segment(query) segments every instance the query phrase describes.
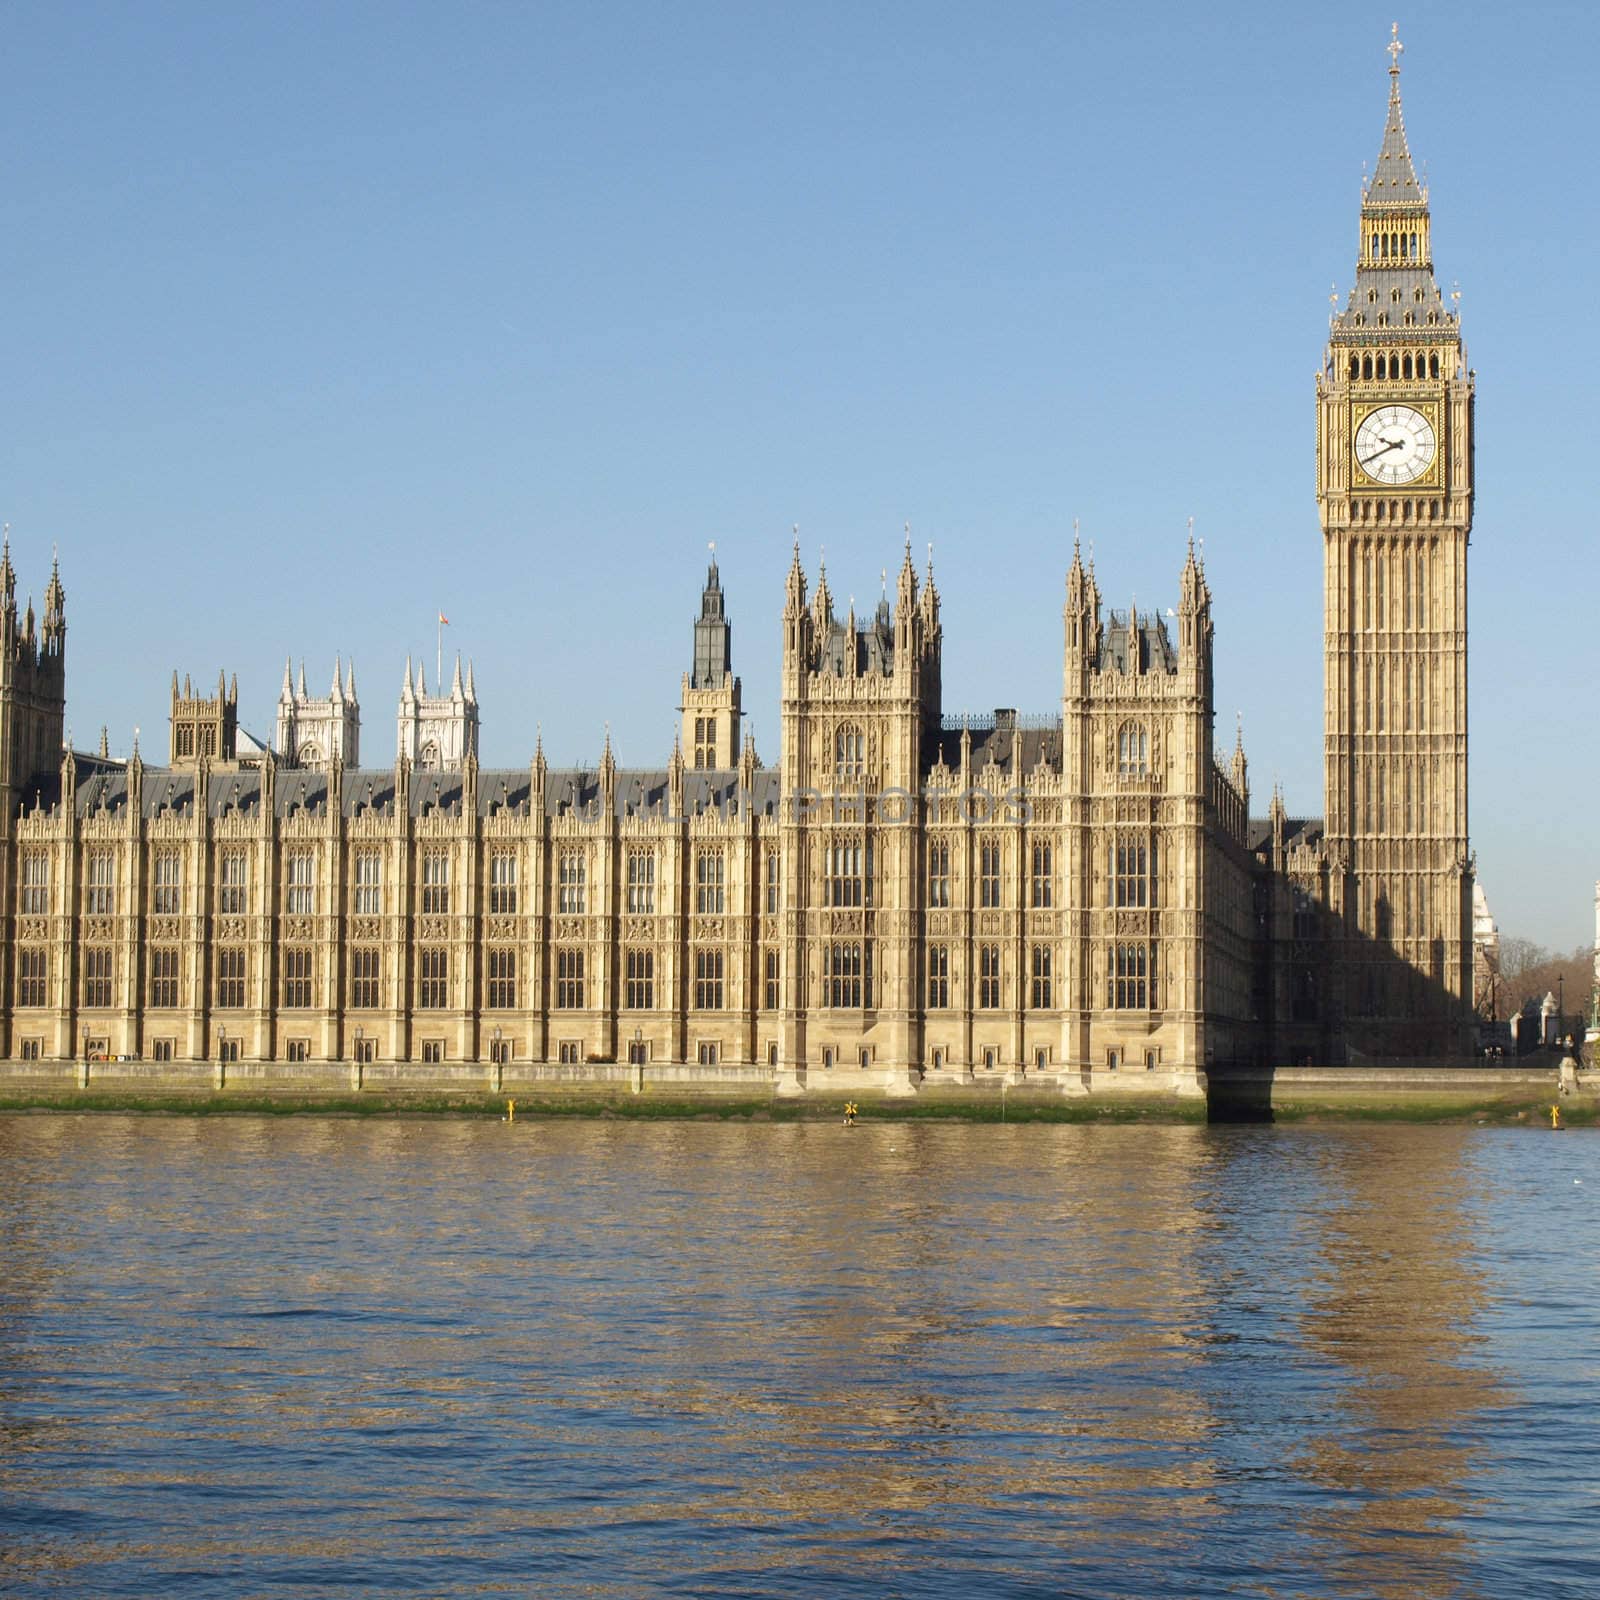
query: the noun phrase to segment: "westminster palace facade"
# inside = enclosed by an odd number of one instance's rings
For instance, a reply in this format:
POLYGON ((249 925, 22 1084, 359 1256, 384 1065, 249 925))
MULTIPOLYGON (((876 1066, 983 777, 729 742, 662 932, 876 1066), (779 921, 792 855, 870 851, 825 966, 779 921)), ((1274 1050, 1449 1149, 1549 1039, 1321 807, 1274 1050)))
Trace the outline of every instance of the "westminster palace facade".
POLYGON ((1407 1059, 1463 1053, 1470 1041, 1472 864, 1467 840, 1466 558, 1472 511, 1472 373, 1432 272, 1429 205, 1406 148, 1395 47, 1385 141, 1362 207, 1355 289, 1334 321, 1316 394, 1317 486, 1325 554, 1325 817, 1290 819, 1277 795, 1254 823, 1243 744, 1214 749, 1212 594, 1191 545, 1170 613, 1108 610, 1078 549, 1066 574, 1061 702, 1046 715, 945 713, 939 591, 906 549, 892 588, 869 616, 837 612, 824 570, 811 585, 794 550, 781 621, 781 737, 776 766, 763 765, 744 731, 720 573, 710 564, 681 693, 682 734, 661 768, 619 768, 607 740, 590 768, 480 767, 477 686, 458 664, 449 689, 406 664, 393 766, 363 766, 355 668, 336 666, 327 696, 285 673, 271 745, 254 746, 238 727, 237 686, 172 682, 168 765, 64 749, 67 597, 53 569, 40 616, 19 609, 9 544, 0 563, 0 1055, 15 1060, 104 1055, 179 1061, 486 1063, 514 1072, 625 1063, 768 1072, 785 1089, 875 1083, 902 1088, 993 1073, 1089 1085, 1196 1087, 1215 1063, 1407 1059))

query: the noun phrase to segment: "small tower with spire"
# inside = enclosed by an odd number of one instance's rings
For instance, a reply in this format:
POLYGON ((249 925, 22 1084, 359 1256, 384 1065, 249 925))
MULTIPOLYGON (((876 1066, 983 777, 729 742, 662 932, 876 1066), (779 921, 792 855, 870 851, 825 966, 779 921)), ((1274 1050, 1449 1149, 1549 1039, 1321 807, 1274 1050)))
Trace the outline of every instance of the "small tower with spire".
POLYGON ((329 694, 318 698, 307 694, 305 670, 302 662, 297 687, 293 682, 291 664, 287 660, 277 708, 275 747, 282 766, 326 771, 336 760, 347 768, 359 768, 360 715, 353 661, 346 670, 341 658, 337 657, 329 694))
POLYGON ((429 694, 423 664, 418 661, 414 679, 412 659, 407 658, 398 710, 397 758, 422 771, 460 771, 468 757, 479 758, 479 710, 472 667, 469 662, 464 680, 460 655, 456 655, 449 692, 429 694))
POLYGON ((180 691, 178 675, 174 669, 171 688, 170 734, 170 765, 176 769, 193 770, 201 760, 208 761, 214 770, 219 764, 236 762, 237 757, 237 681, 230 689, 224 672, 219 671, 215 695, 207 697, 197 693, 186 674, 180 691))
POLYGON ((731 627, 726 614, 713 542, 706 581, 702 591, 700 614, 694 625, 693 669, 683 675, 680 706, 682 747, 691 767, 730 770, 737 764, 741 723, 741 683, 731 670, 731 627))

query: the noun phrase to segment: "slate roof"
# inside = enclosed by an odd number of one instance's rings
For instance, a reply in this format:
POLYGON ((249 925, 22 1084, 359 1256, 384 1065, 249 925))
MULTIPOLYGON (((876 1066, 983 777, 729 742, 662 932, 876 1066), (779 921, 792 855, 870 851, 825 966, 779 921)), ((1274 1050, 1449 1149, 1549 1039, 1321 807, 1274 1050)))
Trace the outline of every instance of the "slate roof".
MULTIPOLYGON (((74 804, 79 819, 103 810, 114 814, 128 805, 129 779, 124 765, 80 760, 74 804)), ((613 807, 618 817, 669 815, 667 769, 617 769, 613 807)), ((549 817, 596 814, 600 793, 599 775, 592 769, 551 769, 546 774, 545 809, 549 817)), ((192 815, 198 777, 191 772, 146 767, 142 780, 142 813, 147 820, 165 814, 192 815)), ((329 791, 328 773, 279 768, 274 783, 274 812, 281 820, 302 811, 315 815, 325 812, 329 791)), ((211 775, 206 806, 213 819, 231 814, 260 815, 262 772, 251 769, 211 775)), ((413 818, 435 812, 459 816, 464 790, 461 772, 412 771, 408 805, 413 818)), ((477 809, 485 817, 504 807, 525 813, 531 797, 531 771, 525 767, 505 770, 482 769, 478 776, 477 809)), ((343 814, 350 818, 370 808, 392 813, 396 793, 392 769, 345 771, 341 797, 343 814)), ((739 796, 739 772, 687 769, 684 774, 684 805, 688 815, 731 808, 739 796)), ((778 772, 763 768, 755 772, 751 800, 757 814, 776 815, 779 797, 778 772)), ((40 781, 27 795, 26 809, 52 809, 61 799, 58 775, 40 781)))
MULTIPOLYGON (((1139 616, 1137 633, 1140 649, 1139 663, 1142 671, 1175 673, 1177 669, 1177 654, 1162 617, 1153 614, 1139 616)), ((1109 666, 1122 673, 1129 670, 1133 637, 1127 614, 1113 611, 1106 626, 1102 651, 1102 667, 1109 666)))
MULTIPOLYGON (((1061 770, 1062 735, 1059 719, 1046 725, 1013 725, 982 718, 970 725, 972 770, 976 772, 988 764, 991 758, 1006 773, 1026 774, 1036 769, 1042 757, 1049 770, 1061 770)), ((953 770, 960 768, 962 729, 959 719, 947 718, 937 735, 924 740, 924 773, 941 763, 953 770)))
MULTIPOLYGON (((1325 837, 1324 819, 1320 818, 1286 818, 1284 825, 1284 841, 1286 846, 1301 845, 1319 846, 1325 837)), ((1264 856, 1270 854, 1273 838, 1273 823, 1271 817, 1250 819, 1248 825, 1248 848, 1254 853, 1264 856)))

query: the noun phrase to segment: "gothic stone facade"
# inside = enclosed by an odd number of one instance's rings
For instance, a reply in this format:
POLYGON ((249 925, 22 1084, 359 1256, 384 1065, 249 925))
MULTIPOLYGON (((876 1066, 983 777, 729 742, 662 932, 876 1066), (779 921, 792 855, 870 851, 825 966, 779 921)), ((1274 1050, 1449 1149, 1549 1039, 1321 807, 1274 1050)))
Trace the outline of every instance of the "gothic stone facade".
POLYGON ((479 769, 475 685, 457 675, 447 698, 405 681, 393 769, 360 770, 353 675, 322 704, 284 688, 278 753, 239 759, 235 689, 204 702, 174 684, 172 764, 165 770, 64 749, 66 597, 52 572, 42 624, 18 612, 9 548, 0 566, 0 1054, 16 1060, 102 1054, 181 1060, 583 1063, 619 1061, 765 1068, 791 1087, 1028 1073, 1061 1083, 1195 1087, 1208 1064, 1455 1052, 1469 1016, 1471 868, 1466 835, 1466 545, 1472 509, 1472 377, 1432 277, 1427 206, 1405 147, 1396 70, 1382 155, 1364 205, 1356 291, 1335 322, 1318 391, 1318 490, 1326 552, 1327 818, 1291 820, 1275 794, 1267 818, 1252 825, 1243 746, 1222 765, 1213 750, 1211 593, 1191 547, 1173 617, 1104 611, 1093 570, 1075 550, 1067 579, 1061 704, 1045 717, 948 717, 942 703, 940 596, 906 553, 893 590, 867 619, 836 615, 825 572, 811 592, 795 549, 782 620, 781 751, 770 769, 740 735, 740 696, 720 581, 712 562, 680 703, 684 737, 663 769, 620 770, 607 741, 593 769, 479 769))

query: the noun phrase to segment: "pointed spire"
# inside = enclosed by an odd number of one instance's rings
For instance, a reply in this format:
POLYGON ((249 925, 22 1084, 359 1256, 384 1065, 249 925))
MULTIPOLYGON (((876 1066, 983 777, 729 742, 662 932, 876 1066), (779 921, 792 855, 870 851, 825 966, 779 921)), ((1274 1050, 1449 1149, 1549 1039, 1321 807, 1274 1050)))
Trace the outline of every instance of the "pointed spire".
POLYGON ((905 545, 902 565, 897 580, 897 606, 902 609, 915 602, 917 595, 917 582, 912 556, 910 524, 908 520, 904 525, 905 533, 905 545))
MULTIPOLYGON (((291 703, 293 699, 292 668, 292 662, 290 657, 286 656, 285 667, 280 695, 280 700, 285 703, 291 703)), ((176 690, 176 674, 174 674, 174 687, 176 690)))
POLYGON ((236 672, 230 677, 228 700, 230 704, 237 705, 238 697, 237 677, 236 672))
POLYGON ((427 683, 425 675, 425 659, 419 658, 417 665, 417 693, 420 698, 427 695, 427 683))
POLYGON ((45 593, 45 629, 47 634, 57 634, 65 625, 65 598, 64 589, 60 581, 58 552, 53 549, 51 577, 45 593))
POLYGON ((476 694, 473 661, 469 658, 467 667, 466 684, 466 699, 476 704, 476 694))
POLYGON ((332 682, 330 698, 337 703, 342 697, 342 672, 343 668, 342 657, 336 653, 336 662, 332 682))
POLYGON ((109 759, 108 726, 102 725, 99 738, 98 755, 103 760, 109 759))
POLYGON ((454 668, 451 689, 452 698, 460 699, 463 695, 463 686, 461 668, 461 658, 458 650, 455 656, 454 668))
POLYGON ((1383 143, 1373 176, 1366 193, 1367 204, 1420 206, 1427 197, 1418 182, 1406 139, 1401 98, 1399 58, 1404 49, 1398 37, 1398 22, 1393 24, 1391 40, 1386 48, 1391 58, 1389 103, 1383 143))
POLYGON ((412 698, 414 694, 412 671, 412 661, 408 652, 402 690, 402 699, 412 698))
POLYGON ((819 553, 819 573, 818 586, 813 604, 814 612, 819 632, 831 624, 833 617, 831 591, 827 581, 824 550, 819 553))
POLYGON ((807 586, 801 562, 798 524, 794 528, 794 539, 792 559, 786 582, 786 615, 793 619, 805 610, 807 586))
POLYGON ((348 667, 346 691, 346 698, 352 703, 356 701, 357 695, 353 658, 348 667))

